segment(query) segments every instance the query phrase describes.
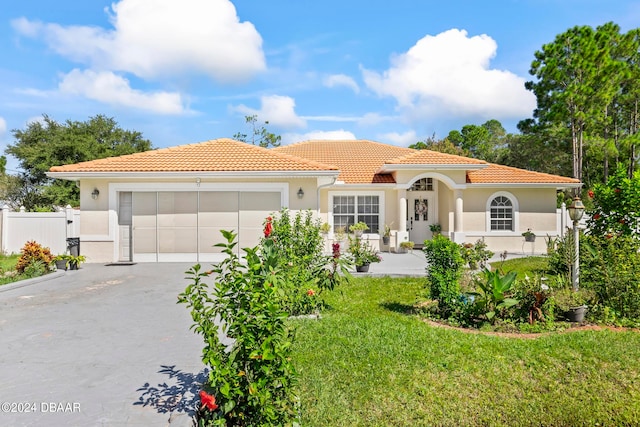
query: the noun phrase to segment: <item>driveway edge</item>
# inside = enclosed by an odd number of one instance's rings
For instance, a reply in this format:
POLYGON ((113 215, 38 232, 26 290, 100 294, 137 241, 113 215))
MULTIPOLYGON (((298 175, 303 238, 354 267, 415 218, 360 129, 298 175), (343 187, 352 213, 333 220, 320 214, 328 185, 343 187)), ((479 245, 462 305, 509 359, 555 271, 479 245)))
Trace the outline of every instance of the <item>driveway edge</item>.
POLYGON ((37 277, 30 279, 23 280, 16 282, 0 286, 0 293, 12 290, 39 283, 48 280, 60 277, 66 274, 66 271, 57 270, 57 271, 37 277))

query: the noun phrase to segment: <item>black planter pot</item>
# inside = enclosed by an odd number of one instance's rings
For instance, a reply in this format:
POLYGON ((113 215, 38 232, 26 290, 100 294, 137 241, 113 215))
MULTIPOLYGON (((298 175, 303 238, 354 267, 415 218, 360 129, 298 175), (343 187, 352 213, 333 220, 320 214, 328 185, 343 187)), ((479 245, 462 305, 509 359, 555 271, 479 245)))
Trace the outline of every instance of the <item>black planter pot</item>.
POLYGON ((535 242, 536 236, 534 235, 532 236, 525 236, 525 241, 528 242, 535 242))
POLYGON ((573 307, 564 313, 566 319, 570 322, 576 322, 578 323, 583 322, 587 313, 588 309, 587 305, 582 305, 584 306, 573 307))
POLYGON ((370 264, 363 264, 365 265, 357 266, 356 267, 356 271, 359 272, 368 272, 370 264))
POLYGON ((382 237, 383 245, 389 245, 390 241, 390 237, 388 236, 384 236, 382 237))
POLYGON ((78 262, 74 261, 70 261, 69 264, 69 269, 72 270, 78 270, 78 262))
POLYGON ((59 270, 67 270, 67 261, 65 260, 57 260, 55 261, 56 269, 59 270))

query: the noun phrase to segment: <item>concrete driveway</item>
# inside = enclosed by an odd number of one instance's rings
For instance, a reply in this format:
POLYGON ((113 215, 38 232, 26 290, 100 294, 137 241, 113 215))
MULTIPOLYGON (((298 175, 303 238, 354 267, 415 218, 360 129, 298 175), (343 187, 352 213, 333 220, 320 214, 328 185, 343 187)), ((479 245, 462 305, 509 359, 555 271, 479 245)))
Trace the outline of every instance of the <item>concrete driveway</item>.
POLYGON ((187 307, 176 303, 177 296, 188 284, 184 272, 192 265, 183 263, 149 264, 128 266, 108 266, 85 263, 80 270, 63 273, 57 277, 19 288, 0 291, 0 332, 2 339, 0 350, 0 426, 190 426, 190 413, 205 374, 200 358, 203 340, 188 329, 192 323, 187 307))

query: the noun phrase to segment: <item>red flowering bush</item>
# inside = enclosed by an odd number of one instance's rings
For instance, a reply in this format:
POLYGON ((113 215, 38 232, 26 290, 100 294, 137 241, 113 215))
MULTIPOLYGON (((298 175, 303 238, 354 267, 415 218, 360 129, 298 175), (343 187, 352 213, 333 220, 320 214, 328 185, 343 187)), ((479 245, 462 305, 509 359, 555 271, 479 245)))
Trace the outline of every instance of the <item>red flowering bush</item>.
POLYGON ((179 296, 179 302, 190 308, 193 321, 192 329, 203 336, 204 344, 202 360, 210 369, 209 376, 204 386, 205 390, 200 393, 201 404, 197 414, 197 426, 279 426, 292 425, 298 416, 297 399, 294 390, 296 372, 291 361, 292 331, 286 321, 287 313, 282 310, 279 299, 281 281, 278 266, 278 252, 273 245, 273 238, 266 239, 260 246, 243 249, 246 253, 242 262, 238 257, 235 247, 236 234, 228 231, 221 231, 228 243, 217 245, 224 248, 226 259, 214 267, 212 276, 201 270, 199 263, 186 272, 193 282, 179 296), (210 289, 205 281, 212 277, 215 282, 210 289), (221 335, 227 339, 221 341, 221 335))
POLYGON ((310 211, 297 213, 293 217, 288 209, 283 209, 277 214, 266 218, 264 225, 264 237, 262 244, 269 243, 277 253, 279 276, 281 280, 280 291, 282 308, 291 315, 303 315, 320 311, 324 305, 321 295, 324 290, 331 290, 349 275, 346 272, 349 261, 341 255, 339 246, 333 249, 331 256, 324 255, 324 240, 322 236, 320 220, 315 219, 310 211), (309 298, 308 290, 313 290, 316 297, 309 298))

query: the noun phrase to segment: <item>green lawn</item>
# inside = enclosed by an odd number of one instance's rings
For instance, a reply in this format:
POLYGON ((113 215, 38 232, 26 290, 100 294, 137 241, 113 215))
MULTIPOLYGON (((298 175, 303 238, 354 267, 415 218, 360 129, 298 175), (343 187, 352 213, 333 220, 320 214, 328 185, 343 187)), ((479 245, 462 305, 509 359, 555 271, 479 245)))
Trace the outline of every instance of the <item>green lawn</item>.
POLYGON ((586 331, 550 334, 534 339, 506 338, 433 327, 408 312, 422 286, 421 279, 383 279, 359 278, 326 296, 331 309, 324 312, 322 320, 299 320, 293 356, 300 375, 299 387, 302 407, 302 426, 547 426, 640 425, 640 332, 586 331))

